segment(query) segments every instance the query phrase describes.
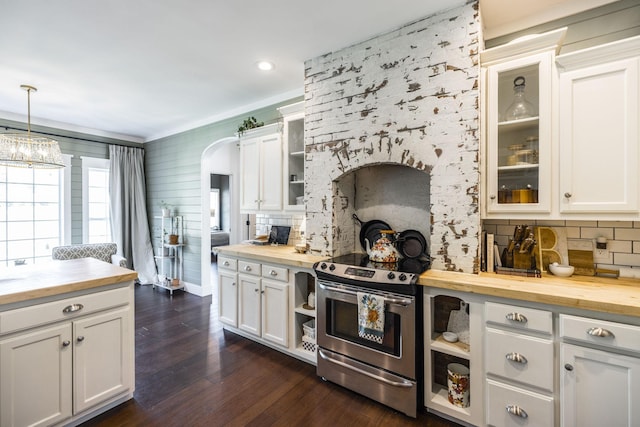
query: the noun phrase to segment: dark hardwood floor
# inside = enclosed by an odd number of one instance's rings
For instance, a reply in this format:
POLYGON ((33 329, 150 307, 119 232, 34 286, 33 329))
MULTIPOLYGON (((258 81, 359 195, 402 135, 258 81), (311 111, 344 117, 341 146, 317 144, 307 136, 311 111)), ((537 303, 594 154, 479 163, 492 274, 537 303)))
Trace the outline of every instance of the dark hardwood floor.
POLYGON ((323 426, 405 426, 414 425, 440 427, 458 426, 423 411, 416 420, 334 384, 322 381, 315 373, 315 367, 222 329, 217 319, 217 304, 212 304, 212 297, 203 298, 178 291, 170 298, 168 291, 147 286, 136 286, 135 297, 136 388, 133 399, 83 424, 87 426, 323 426))

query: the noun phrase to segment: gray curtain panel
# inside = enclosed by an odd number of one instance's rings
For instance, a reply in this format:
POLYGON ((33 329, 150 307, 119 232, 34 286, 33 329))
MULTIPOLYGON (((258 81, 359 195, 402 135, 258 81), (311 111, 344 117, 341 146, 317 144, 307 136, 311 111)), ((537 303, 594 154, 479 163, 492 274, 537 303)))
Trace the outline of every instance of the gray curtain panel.
POLYGON ((111 229, 113 241, 117 243, 119 251, 128 261, 128 267, 134 269, 138 274, 139 282, 143 284, 153 284, 157 275, 153 254, 153 248, 150 236, 146 206, 146 192, 144 168, 144 151, 138 148, 109 145, 110 161, 110 199, 111 229))

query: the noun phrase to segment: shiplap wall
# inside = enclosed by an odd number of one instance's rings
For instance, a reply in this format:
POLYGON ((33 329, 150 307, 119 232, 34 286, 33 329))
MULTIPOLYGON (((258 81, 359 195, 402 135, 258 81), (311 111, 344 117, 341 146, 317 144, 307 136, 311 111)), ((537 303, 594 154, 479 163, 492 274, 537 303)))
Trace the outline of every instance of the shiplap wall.
MULTIPOLYGON (((277 122, 280 118, 277 107, 300 101, 300 97, 211 124, 178 134, 145 143, 145 160, 147 195, 147 207, 151 231, 157 225, 154 216, 160 214, 159 202, 163 200, 173 206, 175 214, 184 216, 186 246, 184 248, 184 271, 183 280, 191 284, 201 286, 201 184, 201 157, 205 149, 213 143, 221 139, 233 136, 244 119, 252 115, 266 124, 277 122)), ((210 239, 209 233, 204 237, 210 239)))
MULTIPOLYGON (((71 168, 71 240, 70 244, 81 244, 83 239, 82 226, 83 217, 82 208, 82 156, 104 159, 109 158, 108 149, 108 144, 115 144, 142 147, 142 144, 80 133, 31 124, 31 131, 36 134, 43 133, 59 142, 62 153, 72 155, 71 168)), ((0 119, 0 131, 4 132, 6 127, 26 131, 26 124, 14 121, 0 119)), ((16 132, 10 129, 6 132, 16 132)))

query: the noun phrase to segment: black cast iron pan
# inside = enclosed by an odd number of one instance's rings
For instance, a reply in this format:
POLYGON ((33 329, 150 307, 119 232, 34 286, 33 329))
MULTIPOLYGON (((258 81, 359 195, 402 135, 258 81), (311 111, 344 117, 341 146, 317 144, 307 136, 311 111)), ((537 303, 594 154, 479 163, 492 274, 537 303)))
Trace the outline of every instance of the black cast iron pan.
POLYGON ((367 246, 365 240, 368 240, 371 245, 377 241, 382 236, 380 232, 382 230, 387 230, 391 229, 388 223, 381 220, 372 220, 365 222, 359 219, 357 215, 353 213, 353 217, 361 226, 359 237, 360 243, 362 247, 366 252, 367 246))
POLYGON ((418 230, 406 230, 399 233, 399 234, 396 240, 396 246, 401 255, 406 258, 417 258, 423 256, 423 255, 428 256, 428 246, 425 237, 418 230))

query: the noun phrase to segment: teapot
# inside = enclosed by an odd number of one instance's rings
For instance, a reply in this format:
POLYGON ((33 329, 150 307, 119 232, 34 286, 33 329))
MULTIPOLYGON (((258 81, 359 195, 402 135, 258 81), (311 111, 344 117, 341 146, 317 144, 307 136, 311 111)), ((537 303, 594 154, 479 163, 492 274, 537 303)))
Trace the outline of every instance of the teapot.
POLYGON ((397 262, 400 258, 400 254, 393 244, 393 240, 396 232, 392 230, 380 230, 379 232, 381 235, 372 245, 366 237, 365 240, 367 253, 370 261, 374 262, 391 263, 397 262))

